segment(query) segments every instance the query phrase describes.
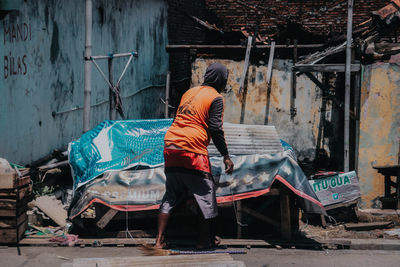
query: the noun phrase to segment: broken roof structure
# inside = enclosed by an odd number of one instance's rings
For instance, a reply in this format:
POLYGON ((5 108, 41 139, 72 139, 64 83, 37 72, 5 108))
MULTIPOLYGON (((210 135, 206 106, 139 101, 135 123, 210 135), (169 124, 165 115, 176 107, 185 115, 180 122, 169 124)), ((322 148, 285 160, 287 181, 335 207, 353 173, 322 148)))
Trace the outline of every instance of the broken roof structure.
MULTIPOLYGON (((239 123, 239 122, 260 124, 268 122, 276 125, 278 132, 294 146, 305 169, 310 164, 310 169, 321 168, 325 170, 342 170, 343 149, 338 149, 343 142, 342 134, 343 130, 345 105, 344 88, 345 81, 346 31, 348 0, 326 1, 271 1, 205 0, 203 8, 195 11, 188 9, 187 13, 196 18, 190 21, 198 25, 193 27, 193 31, 201 32, 195 41, 179 38, 179 30, 174 32, 174 38, 170 39, 167 50, 170 54, 170 65, 171 75, 178 78, 183 68, 192 73, 191 85, 201 84, 201 75, 208 63, 218 61, 227 65, 230 72, 229 88, 226 94, 226 121, 239 123), (174 64, 178 61, 185 64, 174 64), (247 43, 251 36, 251 44, 247 43)), ((378 190, 370 184, 372 180, 380 179, 373 174, 374 170, 367 166, 366 158, 364 150, 367 145, 363 128, 373 127, 366 124, 371 106, 366 105, 368 101, 370 86, 378 86, 374 82, 378 72, 371 64, 375 62, 393 64, 399 61, 399 51, 398 37, 400 0, 354 1, 352 56, 349 66, 352 87, 350 89, 350 109, 348 113, 350 120, 350 169, 356 169, 361 165, 361 173, 368 169, 361 179, 366 179, 360 186, 369 203, 378 190)), ((187 89, 188 85, 181 86, 174 84, 172 94, 172 104, 187 89)), ((387 127, 392 133, 396 128, 395 124, 390 125, 391 118, 397 111, 392 108, 387 113, 387 127)), ((390 86, 386 85, 387 94, 396 94, 390 86)), ((392 67, 384 65, 388 76, 392 71, 392 67)), ((380 158, 389 161, 388 156, 379 153, 380 158)))

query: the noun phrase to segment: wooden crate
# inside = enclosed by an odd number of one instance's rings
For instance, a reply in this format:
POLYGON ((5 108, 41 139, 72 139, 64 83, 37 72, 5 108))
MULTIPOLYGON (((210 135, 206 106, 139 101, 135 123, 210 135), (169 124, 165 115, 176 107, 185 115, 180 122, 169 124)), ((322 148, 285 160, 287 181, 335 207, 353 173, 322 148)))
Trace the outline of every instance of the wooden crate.
MULTIPOLYGON (((28 176, 26 177, 18 178, 13 182, 14 188, 0 188, 0 244, 11 243, 18 243, 28 226, 28 221, 26 211, 28 202, 31 200, 32 186, 30 183, 30 177, 28 176)), ((7 186, 11 185, 8 182, 7 186)))
POLYGON ((2 174, 4 175, 0 175, 0 189, 11 189, 18 188, 22 187, 27 184, 31 182, 30 176, 24 176, 20 178, 16 175, 18 174, 10 174, 6 175, 2 174))
POLYGON ((24 233, 28 226, 28 222, 26 219, 25 221, 21 223, 18 227, 6 229, 0 229, 0 244, 17 243, 20 241, 24 233))

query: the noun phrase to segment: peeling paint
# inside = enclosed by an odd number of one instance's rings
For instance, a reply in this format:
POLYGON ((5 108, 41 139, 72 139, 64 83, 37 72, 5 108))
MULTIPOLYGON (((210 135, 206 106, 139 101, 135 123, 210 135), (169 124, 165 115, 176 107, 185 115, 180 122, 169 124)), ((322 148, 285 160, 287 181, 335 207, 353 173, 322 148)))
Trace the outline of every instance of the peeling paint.
MULTIPOLYGON (((85 1, 76 0, 66 1, 40 0, 38 1, 23 1, 19 10, 5 15, 0 22, 0 51, 2 70, 0 74, 0 156, 18 164, 27 164, 50 153, 55 149, 64 147, 71 141, 80 137, 82 133, 82 108, 52 117, 53 112, 66 111, 83 106, 83 95, 84 67, 83 58, 85 34, 85 1), (27 27, 29 33, 26 38, 15 38, 7 33, 8 27, 27 27), (3 62, 6 56, 9 62, 3 62)), ((99 0, 93 2, 93 18, 92 55, 138 51, 140 56, 133 60, 121 82, 121 95, 127 118, 154 118, 161 117, 163 109, 160 99, 165 95, 162 87, 154 87, 133 96, 135 92, 143 88, 165 83, 165 76, 168 70, 168 55, 164 48, 168 44, 167 31, 167 1, 162 0, 113 1, 99 0)), ((91 108, 91 128, 108 117, 108 88, 98 71, 92 66, 92 105, 104 103, 91 108)), ((114 63, 114 79, 118 78, 128 58, 115 58, 114 63)), ((100 68, 107 74, 107 61, 99 61, 100 68)))
MULTIPOLYGON (((281 138, 289 142, 295 149, 300 160, 306 160, 313 161, 315 157, 320 118, 320 109, 322 101, 321 93, 311 81, 303 75, 297 78, 297 93, 296 106, 298 110, 298 114, 292 122, 290 115, 291 62, 286 60, 274 60, 271 84, 269 119, 270 124, 275 125, 281 138)), ((241 107, 240 97, 238 93, 240 76, 242 72, 244 63, 243 61, 203 59, 199 58, 192 64, 192 85, 194 86, 202 83, 204 73, 208 65, 216 61, 227 66, 229 71, 228 86, 227 84, 228 92, 224 94, 225 100, 225 108, 224 121, 235 123, 240 123, 241 107)), ((245 116, 244 121, 245 124, 264 124, 266 111, 267 95, 267 87, 265 78, 267 71, 267 66, 266 65, 249 66, 245 116), (251 79, 251 77, 256 77, 256 79, 251 79)), ((325 146, 328 151, 329 155, 329 148, 325 146)))
POLYGON ((388 63, 380 63, 366 66, 363 75, 361 93, 361 113, 359 151, 359 165, 358 172, 362 195, 363 205, 369 207, 376 205, 376 198, 384 195, 384 177, 375 170, 372 166, 397 164, 400 133, 400 93, 398 85, 400 81, 399 69, 395 66, 388 63))

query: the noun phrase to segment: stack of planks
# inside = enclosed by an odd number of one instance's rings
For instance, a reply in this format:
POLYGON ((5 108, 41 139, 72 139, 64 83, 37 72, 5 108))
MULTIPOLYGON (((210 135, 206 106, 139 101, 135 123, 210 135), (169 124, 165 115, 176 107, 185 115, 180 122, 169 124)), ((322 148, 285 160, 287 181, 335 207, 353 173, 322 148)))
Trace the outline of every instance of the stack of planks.
POLYGON ((27 211, 27 205, 31 198, 32 186, 30 176, 22 174, 18 171, 5 171, 2 169, 0 173, 0 244, 11 243, 18 243, 27 228, 28 223, 26 211, 27 211))

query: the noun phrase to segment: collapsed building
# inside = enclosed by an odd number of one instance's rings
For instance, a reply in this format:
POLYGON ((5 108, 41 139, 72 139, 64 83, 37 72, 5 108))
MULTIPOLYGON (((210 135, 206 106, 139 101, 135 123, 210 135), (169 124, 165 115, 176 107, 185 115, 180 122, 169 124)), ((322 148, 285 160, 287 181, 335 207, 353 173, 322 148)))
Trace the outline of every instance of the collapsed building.
MULTIPOLYGON (((170 69, 173 79, 179 80, 191 77, 180 84, 173 84, 172 98, 175 106, 185 88, 201 83, 201 77, 209 63, 217 60, 228 66, 230 71, 228 91, 226 95, 226 121, 249 124, 274 124, 284 139, 293 145, 304 170, 308 174, 320 170, 343 170, 344 94, 345 77, 344 72, 347 12, 347 1, 204 1, 202 5, 172 1, 169 8, 169 25, 184 25, 169 33, 170 69), (246 82, 241 84, 241 77, 245 63, 248 36, 253 36, 246 82), (270 88, 268 84, 268 62, 272 41, 275 45, 270 88), (244 85, 245 96, 238 91, 244 85)), ((378 196, 382 195, 384 184, 382 177, 372 166, 376 165, 397 164, 399 148, 398 120, 395 119, 399 112, 397 107, 398 91, 397 65, 399 16, 400 1, 355 1, 354 12, 351 105, 350 110, 350 168, 358 172, 365 206, 379 206, 378 196), (382 128, 387 132, 382 134, 382 128)))

